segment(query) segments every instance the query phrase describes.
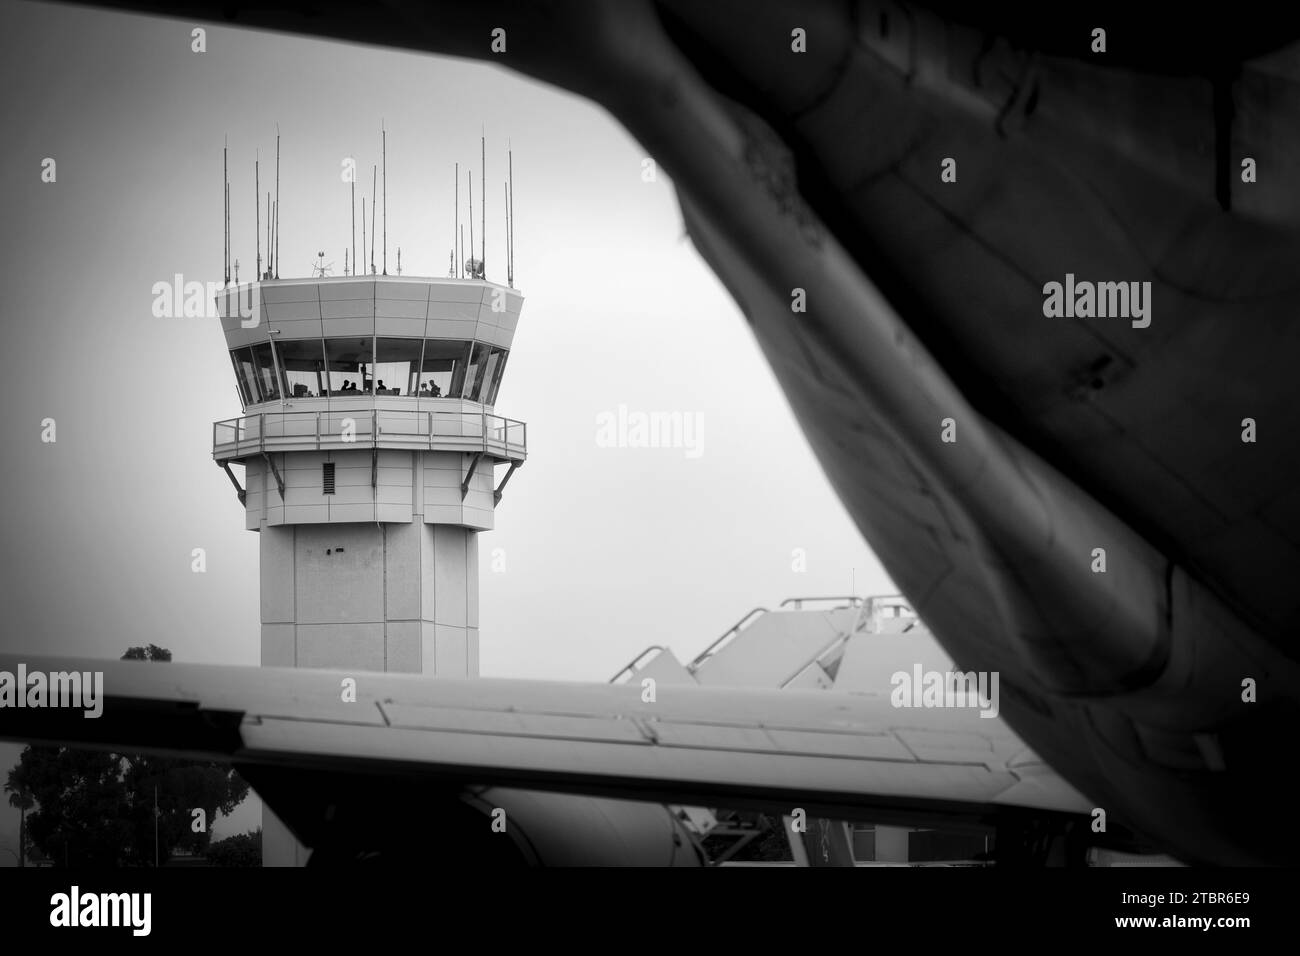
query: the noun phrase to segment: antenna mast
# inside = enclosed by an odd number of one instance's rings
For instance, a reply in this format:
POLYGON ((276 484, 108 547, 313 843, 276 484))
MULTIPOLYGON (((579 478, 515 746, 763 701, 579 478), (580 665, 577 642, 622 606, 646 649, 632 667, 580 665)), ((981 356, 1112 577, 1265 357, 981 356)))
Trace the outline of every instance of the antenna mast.
POLYGON ((228 167, 228 144, 223 144, 223 200, 224 204, 223 221, 223 258, 224 280, 225 287, 230 284, 230 255, 229 232, 229 190, 228 167))
POLYGON ((356 173, 354 160, 351 172, 351 198, 350 203, 351 229, 352 268, 355 273, 356 264, 355 243, 356 224, 355 207, 355 177, 356 173))
POLYGON ((275 240, 273 260, 274 277, 279 280, 278 267, 280 263, 278 249, 280 233, 278 215, 279 189, 280 136, 277 123, 276 181, 275 194, 275 219, 274 232, 275 240))
POLYGON ((480 267, 484 279, 486 279, 486 267, 485 263, 486 245, 486 197, 485 156, 485 135, 481 135, 481 188, 482 192, 481 203, 481 244, 480 267))
POLYGON ((507 203, 509 220, 508 234, 509 242, 508 261, 509 281, 510 287, 513 288, 513 264, 514 244, 513 237, 514 233, 512 151, 508 149, 508 199, 507 203))
POLYGON ((374 259, 375 217, 377 173, 377 167, 372 165, 372 194, 371 213, 370 252, 370 265, 371 275, 376 273, 374 259))
MULTIPOLYGON (((365 201, 364 195, 361 202, 362 206, 362 221, 363 255, 365 254, 366 246, 365 217, 365 201)), ((354 263, 354 270, 355 268, 355 261, 354 263)))
POLYGON ((383 206, 384 210, 383 225, 383 241, 382 245, 383 267, 383 274, 387 276, 386 265, 386 132, 381 119, 382 157, 384 175, 383 180, 383 206))
POLYGON ((461 233, 459 222, 459 164, 455 163, 455 202, 453 244, 454 275, 460 278, 460 258, 461 242, 457 235, 461 233))
POLYGON ((470 229, 470 243, 469 247, 470 255, 470 278, 476 278, 476 271, 473 264, 473 255, 474 241, 472 225, 472 169, 467 171, 468 185, 469 225, 470 229))
POLYGON ((256 252, 257 278, 260 279, 261 275, 260 228, 260 174, 259 170, 260 156, 255 154, 255 218, 256 252))
POLYGON ((269 279, 271 275, 271 267, 270 263, 271 255, 271 232, 272 228, 271 207, 271 193, 268 189, 267 200, 268 223, 267 227, 268 253, 268 263, 266 272, 262 279, 269 279))

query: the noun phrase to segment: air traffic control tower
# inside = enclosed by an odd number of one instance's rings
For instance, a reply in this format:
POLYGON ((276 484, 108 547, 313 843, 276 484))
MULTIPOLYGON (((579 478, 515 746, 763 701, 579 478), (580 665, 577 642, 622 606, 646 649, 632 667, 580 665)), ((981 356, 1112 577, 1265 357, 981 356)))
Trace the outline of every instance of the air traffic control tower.
MULTIPOLYGON (((213 456, 233 482, 246 512, 246 528, 260 534, 261 665, 463 676, 478 676, 478 532, 493 529, 495 504, 526 454, 526 425, 492 412, 523 301, 518 291, 483 279, 480 270, 465 278, 417 278, 374 274, 261 281, 231 286, 216 298, 244 414, 213 425, 213 456), (243 485, 231 465, 243 465, 243 485)), ((269 810, 265 812, 263 855, 267 866, 305 863, 302 849, 269 810)))

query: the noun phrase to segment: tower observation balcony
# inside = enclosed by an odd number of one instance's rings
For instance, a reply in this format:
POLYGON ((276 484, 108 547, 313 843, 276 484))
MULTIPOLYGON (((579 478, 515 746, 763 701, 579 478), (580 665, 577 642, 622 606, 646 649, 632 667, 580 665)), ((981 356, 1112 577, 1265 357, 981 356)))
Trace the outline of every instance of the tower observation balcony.
POLYGON ((213 423, 213 456, 218 462, 233 461, 268 452, 343 450, 373 447, 480 453, 499 460, 522 464, 526 456, 526 423, 489 413, 484 407, 451 400, 431 400, 420 404, 446 404, 447 408, 411 409, 375 406, 339 407, 286 411, 272 409, 213 423))

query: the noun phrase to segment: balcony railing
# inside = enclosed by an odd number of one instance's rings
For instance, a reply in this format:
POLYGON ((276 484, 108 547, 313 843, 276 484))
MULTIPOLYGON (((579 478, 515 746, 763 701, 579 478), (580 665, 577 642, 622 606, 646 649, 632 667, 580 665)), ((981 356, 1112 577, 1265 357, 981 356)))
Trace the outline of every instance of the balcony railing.
POLYGON ((404 449, 479 452, 505 460, 522 462, 526 456, 526 423, 479 411, 427 411, 360 408, 351 410, 264 412, 216 422, 213 426, 213 456, 219 461, 272 451, 339 450, 373 447, 404 449))

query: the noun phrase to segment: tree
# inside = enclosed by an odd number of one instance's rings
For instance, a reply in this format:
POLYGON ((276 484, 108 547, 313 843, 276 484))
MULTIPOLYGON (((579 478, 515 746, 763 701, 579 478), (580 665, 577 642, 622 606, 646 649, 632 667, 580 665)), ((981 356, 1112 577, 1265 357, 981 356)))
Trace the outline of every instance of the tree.
POLYGON ((212 844, 208 847, 206 855, 211 864, 218 867, 262 867, 262 831, 260 826, 257 830, 227 838, 212 844))
POLYGON ((26 866, 27 831, 26 826, 26 813, 34 807, 34 801, 21 765, 10 769, 3 789, 9 796, 9 805, 20 810, 20 821, 18 863, 19 868, 26 866))
POLYGON ((26 747, 21 756, 19 766, 39 808, 29 816, 28 831, 32 842, 57 864, 97 867, 118 865, 122 855, 130 852, 130 831, 123 810, 125 791, 121 778, 123 758, 115 754, 58 747, 26 747))
POLYGON ((145 647, 132 647, 123 655, 122 660, 140 660, 169 662, 173 659, 171 652, 167 649, 150 644, 145 647))
MULTIPOLYGON (((37 808, 25 822, 31 843, 56 864, 94 867, 141 866, 165 863, 174 848, 183 847, 199 855, 210 844, 210 826, 219 813, 230 813, 247 795, 248 785, 229 765, 143 755, 120 754, 55 747, 26 747, 9 778, 26 787, 37 808), (195 832, 195 810, 203 810, 203 831, 195 832)), ((165 662, 172 660, 169 650, 150 645, 130 648, 122 659, 165 662)))

